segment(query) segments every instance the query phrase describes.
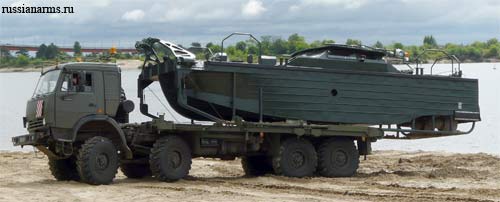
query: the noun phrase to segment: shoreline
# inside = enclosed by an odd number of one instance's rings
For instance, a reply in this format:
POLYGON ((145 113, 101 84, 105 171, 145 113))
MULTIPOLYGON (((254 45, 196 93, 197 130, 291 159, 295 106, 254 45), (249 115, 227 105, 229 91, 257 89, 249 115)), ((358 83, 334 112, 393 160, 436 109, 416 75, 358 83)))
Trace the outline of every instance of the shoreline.
MULTIPOLYGON (((139 60, 117 60, 117 62, 116 62, 120 67, 122 71, 124 71, 140 69, 139 67, 143 62, 139 60)), ((28 67, 29 68, 21 67, 2 67, 4 68, 0 68, 0 73, 10 73, 29 72, 40 72, 42 68, 28 67)), ((463 62, 460 64, 478 64, 489 63, 493 64, 496 63, 500 63, 500 60, 497 61, 495 60, 491 61, 477 62, 463 62)), ((44 67, 44 69, 49 69, 55 67, 53 66, 47 66, 49 67, 44 67)), ((425 63, 422 65, 429 65, 432 63, 425 63)), ((450 63, 436 63, 439 64, 452 64, 450 63)), ((403 64, 392 64, 395 65, 405 65, 403 64)))

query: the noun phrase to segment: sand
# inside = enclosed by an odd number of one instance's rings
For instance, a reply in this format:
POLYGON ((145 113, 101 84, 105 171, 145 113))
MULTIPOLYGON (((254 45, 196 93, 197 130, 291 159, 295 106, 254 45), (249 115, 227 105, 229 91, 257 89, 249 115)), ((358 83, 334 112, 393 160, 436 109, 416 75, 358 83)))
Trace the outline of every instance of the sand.
POLYGON ((458 154, 430 152, 411 153, 398 151, 377 151, 366 160, 362 160, 358 174, 350 178, 333 178, 315 177, 299 179, 272 175, 250 178, 244 176, 239 160, 225 161, 210 159, 195 159, 190 173, 187 178, 174 183, 159 182, 152 178, 138 179, 128 179, 119 172, 113 184, 109 185, 94 186, 72 181, 66 182, 54 180, 48 169, 46 157, 40 153, 0 152, 0 201, 163 201, 328 201, 500 201, 500 157, 484 154, 458 154))

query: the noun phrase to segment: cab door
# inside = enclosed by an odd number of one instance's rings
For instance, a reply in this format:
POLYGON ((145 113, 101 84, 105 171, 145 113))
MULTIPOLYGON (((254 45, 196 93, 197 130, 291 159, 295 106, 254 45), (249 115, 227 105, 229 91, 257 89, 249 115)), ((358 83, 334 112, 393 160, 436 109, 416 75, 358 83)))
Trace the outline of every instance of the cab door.
POLYGON ((96 114, 100 106, 97 100, 98 89, 96 89, 96 82, 102 82, 102 79, 98 81, 98 78, 102 78, 101 73, 96 71, 68 71, 63 74, 62 82, 57 92, 56 100, 55 115, 56 126, 59 128, 71 128, 82 118, 86 116, 96 114))

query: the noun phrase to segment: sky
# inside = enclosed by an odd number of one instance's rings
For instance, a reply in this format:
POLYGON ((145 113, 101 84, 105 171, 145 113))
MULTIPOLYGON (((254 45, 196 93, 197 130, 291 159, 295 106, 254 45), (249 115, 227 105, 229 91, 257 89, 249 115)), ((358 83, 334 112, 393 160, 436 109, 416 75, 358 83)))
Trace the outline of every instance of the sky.
MULTIPOLYGON (((73 6, 74 14, 34 14, 0 13, 0 43, 21 44, 37 44, 54 42, 58 45, 71 45, 75 41, 79 41, 85 47, 108 47, 112 45, 122 47, 133 47, 134 42, 146 37, 156 37, 179 44, 188 45, 192 42, 213 42, 218 43, 227 35, 233 32, 248 32, 258 37, 266 35, 286 38, 295 32, 305 37, 307 41, 330 39, 343 44, 348 37, 360 40, 367 45, 372 45, 378 40, 385 44, 400 42, 406 45, 420 45, 425 35, 433 35, 440 44, 449 43, 467 44, 476 41, 485 41, 491 38, 500 38, 500 0, 198 0, 194 1, 184 0, 152 0, 148 1, 132 0, 0 0, 0 7, 25 6, 73 6)), ((234 41, 247 39, 242 37, 234 41)))

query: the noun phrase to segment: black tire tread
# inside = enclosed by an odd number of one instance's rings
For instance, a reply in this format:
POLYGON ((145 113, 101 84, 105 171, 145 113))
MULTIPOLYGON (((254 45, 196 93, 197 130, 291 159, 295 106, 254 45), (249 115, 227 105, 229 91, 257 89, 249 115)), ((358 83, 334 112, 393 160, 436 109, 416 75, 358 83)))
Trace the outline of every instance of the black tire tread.
POLYGON ((286 148, 293 144, 298 143, 296 142, 301 143, 307 145, 307 148, 312 150, 314 154, 314 155, 311 156, 313 162, 315 162, 313 171, 310 173, 305 175, 305 176, 309 176, 314 174, 315 169, 316 171, 317 163, 317 157, 315 149, 313 145, 307 140, 305 139, 289 138, 282 142, 280 146, 278 155, 273 157, 272 164, 275 174, 279 175, 283 175, 291 177, 305 177, 303 176, 290 175, 285 173, 284 174, 283 168, 281 164, 283 153, 285 152, 286 148))
POLYGON ((76 168, 76 164, 74 160, 70 158, 66 159, 53 159, 49 158, 48 165, 49 165, 49 169, 51 173, 57 181, 68 181, 73 180, 78 181, 80 178, 78 174, 78 172, 76 168))
MULTIPOLYGON (((95 179, 90 171, 91 169, 89 163, 87 163, 91 160, 89 159, 90 155, 89 155, 97 144, 101 142, 108 142, 112 144, 112 141, 107 138, 99 136, 95 136, 85 141, 85 142, 81 147, 78 153, 77 158, 77 169, 79 173, 81 180, 89 184, 95 185, 106 184, 110 184, 116 175, 117 171, 115 168, 115 172, 113 174, 112 179, 107 181, 103 181, 99 179, 95 179)), ((118 167, 118 163, 115 165, 117 169, 118 167)))
POLYGON ((152 174, 155 177, 159 180, 165 182, 174 182, 179 180, 184 177, 188 174, 191 167, 192 162, 190 149, 186 143, 180 138, 176 136, 170 135, 172 136, 167 136, 159 139, 154 143, 150 153, 149 163, 152 174), (186 147, 188 151, 189 158, 188 159, 188 167, 185 172, 178 176, 175 176, 170 173, 165 173, 161 171, 160 159, 160 155, 166 148, 169 144, 178 145, 182 145, 182 147, 186 147))
POLYGON ((354 144, 353 140, 346 138, 332 138, 320 144, 318 151, 318 166, 317 170, 320 175, 327 177, 349 177, 353 176, 356 172, 359 166, 359 153, 354 144), (351 165, 353 167, 349 169, 345 170, 338 170, 332 169, 328 163, 328 159, 329 155, 326 153, 331 152, 331 148, 342 148, 346 150, 346 152, 352 154, 353 161, 351 165))
POLYGON ((241 164, 246 176, 262 176, 266 174, 271 173, 273 172, 273 168, 271 164, 268 160, 269 157, 265 156, 243 156, 241 159, 241 164))
POLYGON ((141 178, 148 177, 152 175, 152 173, 150 169, 149 164, 137 164, 132 163, 128 164, 121 164, 120 167, 121 172, 128 178, 131 178, 136 179, 141 178))

